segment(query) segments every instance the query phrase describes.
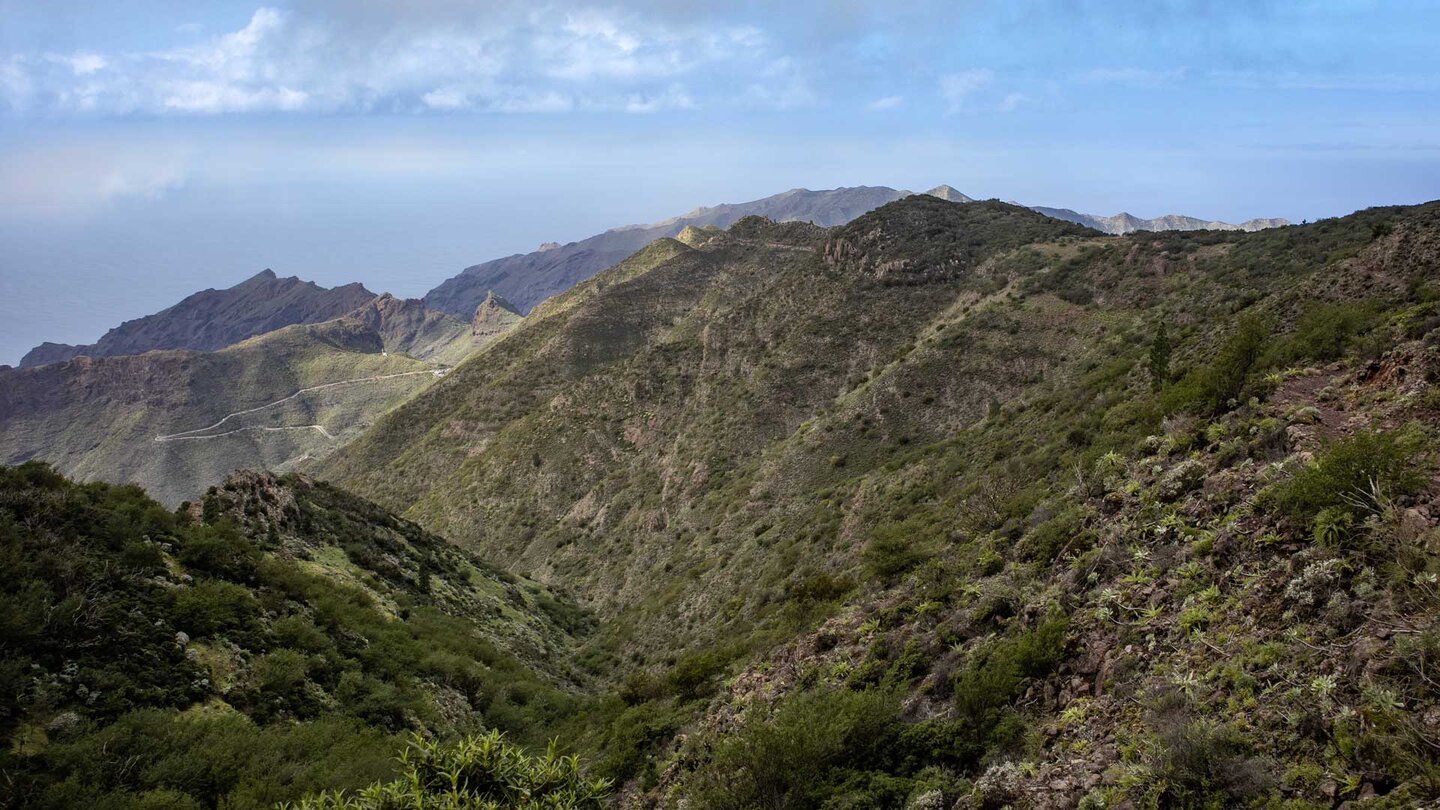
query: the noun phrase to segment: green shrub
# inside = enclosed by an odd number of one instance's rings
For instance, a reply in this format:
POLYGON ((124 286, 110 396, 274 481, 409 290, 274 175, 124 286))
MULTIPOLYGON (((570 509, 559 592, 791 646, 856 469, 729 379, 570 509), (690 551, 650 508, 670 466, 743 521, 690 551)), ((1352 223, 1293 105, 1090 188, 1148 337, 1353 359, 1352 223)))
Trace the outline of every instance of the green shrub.
POLYGON ((1257 366, 1272 330, 1264 319, 1256 315, 1249 315, 1239 319, 1229 337, 1220 344, 1213 361, 1190 371, 1166 393, 1163 402, 1165 412, 1187 411, 1210 414, 1225 412, 1241 396, 1251 373, 1257 366))
POLYGON ((182 542, 177 556, 184 565, 198 573, 237 582, 249 582, 253 580, 260 557, 260 551, 251 540, 243 536, 232 522, 224 520, 217 524, 198 527, 182 542))
POLYGON ((1348 525, 1345 514, 1357 520, 1378 509, 1377 497, 1391 497, 1412 494, 1427 482, 1424 470, 1417 457, 1423 446, 1423 439, 1416 430, 1398 432, 1366 431, 1328 443, 1316 455, 1314 461, 1287 480, 1274 485, 1264 493, 1263 503, 1298 520, 1310 522, 1323 512, 1326 516, 1326 532, 1332 531, 1331 527, 1348 525))
POLYGON ((678 729, 685 715, 669 704, 658 702, 645 702, 623 709, 606 727, 601 744, 607 756, 598 764, 598 771, 603 776, 621 782, 641 775, 647 781, 658 779, 654 756, 655 749, 678 729))
POLYGON ((432 743, 417 735, 400 758, 404 771, 396 781, 377 783, 351 794, 323 792, 292 803, 282 803, 279 810, 453 810, 464 808, 508 810, 604 810, 609 782, 584 777, 576 757, 559 755, 553 742, 545 755, 532 757, 505 741, 498 731, 483 736, 468 737, 451 744, 432 743))
POLYGON ((809 808, 823 806, 827 798, 843 795, 857 772, 877 771, 890 762, 899 729, 897 699, 887 691, 808 691, 788 697, 767 713, 763 707, 755 707, 741 728, 716 742, 713 757, 691 777, 688 794, 697 807, 715 810, 762 808, 809 808))
POLYGON ((666 683, 670 691, 682 700, 689 701, 709 693, 714 681, 729 663, 730 657, 721 651, 712 650, 692 653, 680 658, 666 675, 666 683))
POLYGON ((954 700, 962 722, 969 728, 971 733, 967 750, 956 752, 958 759, 973 762, 995 742, 1010 706, 1032 680, 1049 676, 1063 658, 1068 620, 1056 614, 1034 629, 1001 641, 972 658, 965 669, 956 675, 953 682, 954 700))
POLYGON ((1299 318, 1294 332, 1265 355, 1265 366, 1285 366, 1304 360, 1324 362, 1341 358, 1357 337, 1369 331, 1378 320, 1378 310, 1373 304, 1341 303, 1327 303, 1313 305, 1299 318))
POLYGON ((1207 810, 1245 806, 1274 789, 1272 781, 1263 765, 1251 756, 1252 747, 1248 739, 1236 729, 1209 721, 1168 719, 1159 728, 1151 766, 1152 788, 1160 806, 1188 810, 1207 810))
POLYGON ((927 532, 924 526, 914 519, 901 522, 884 524, 876 527, 872 533, 872 539, 863 552, 865 560, 870 570, 881 579, 890 580, 912 569, 928 556, 928 550, 924 547, 927 532))
POLYGON ((126 543, 122 553, 122 560, 125 565, 147 573, 162 570, 165 565, 164 553, 156 543, 141 540, 126 543))
POLYGON ((243 631, 252 627, 258 618, 259 609, 249 590, 234 583, 206 580, 180 592, 175 600, 174 613, 176 626, 197 637, 202 637, 236 631, 243 631))

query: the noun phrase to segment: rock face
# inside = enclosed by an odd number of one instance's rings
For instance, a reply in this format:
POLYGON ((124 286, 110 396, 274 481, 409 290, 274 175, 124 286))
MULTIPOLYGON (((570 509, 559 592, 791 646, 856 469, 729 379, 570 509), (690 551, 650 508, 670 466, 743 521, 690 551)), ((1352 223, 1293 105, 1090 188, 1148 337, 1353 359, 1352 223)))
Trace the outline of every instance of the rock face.
POLYGON ((295 277, 281 278, 268 269, 229 289, 199 291, 163 311, 124 323, 108 331, 96 344, 82 345, 44 343, 27 353, 19 366, 28 367, 63 361, 77 356, 100 357, 137 354, 159 349, 185 349, 212 351, 290 325, 325 321, 340 317, 376 297, 359 282, 328 289, 295 277))
POLYGON ((523 317, 513 305, 491 290, 476 309, 471 322, 471 335, 477 338, 492 338, 504 333, 517 324, 523 317))
POLYGON ((975 202, 975 198, 969 196, 948 185, 943 184, 925 192, 927 195, 935 197, 951 202, 958 202, 962 203, 975 202))
MULTIPOLYGON (((463 359, 478 343, 467 331, 463 321, 453 316, 427 307, 418 299, 399 299, 386 292, 347 315, 345 320, 353 320, 379 336, 383 351, 409 355, 418 359, 453 364, 463 359)), ((504 329, 496 328, 487 338, 497 336, 504 329)))

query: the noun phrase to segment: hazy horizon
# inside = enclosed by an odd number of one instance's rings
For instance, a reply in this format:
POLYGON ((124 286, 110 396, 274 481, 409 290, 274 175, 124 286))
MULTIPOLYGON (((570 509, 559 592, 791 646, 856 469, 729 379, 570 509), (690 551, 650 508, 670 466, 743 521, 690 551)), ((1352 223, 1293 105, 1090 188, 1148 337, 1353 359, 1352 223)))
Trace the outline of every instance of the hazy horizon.
POLYGON ((0 2, 0 360, 9 364, 40 341, 90 342, 121 321, 156 311, 199 289, 227 287, 265 268, 330 286, 358 280, 374 291, 416 297, 467 265, 709 205, 750 200, 793 188, 882 185, 919 191, 944 182, 968 194, 1103 214, 1180 214, 1234 222, 1260 216, 1312 220, 1375 205, 1416 203, 1440 196, 1440 144, 1435 119, 1440 61, 1427 41, 1440 10, 1423 3, 1160 3, 1137 10, 1096 3, 797 4, 779 12, 751 2, 717 10, 703 4, 634 2, 603 7, 424 0, 401 9, 369 2, 218 3, 201 10, 167 0, 0 2))

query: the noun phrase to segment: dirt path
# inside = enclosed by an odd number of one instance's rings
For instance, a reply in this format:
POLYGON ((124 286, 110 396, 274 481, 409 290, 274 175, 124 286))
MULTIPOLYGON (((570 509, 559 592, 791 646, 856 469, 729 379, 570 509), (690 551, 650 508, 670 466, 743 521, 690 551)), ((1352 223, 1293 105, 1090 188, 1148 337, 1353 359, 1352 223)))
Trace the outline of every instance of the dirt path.
POLYGON ((254 426, 237 428, 221 433, 216 434, 191 436, 175 434, 167 436, 157 436, 154 441, 163 442, 212 439, 247 431, 281 431, 304 430, 315 430, 332 440, 339 440, 336 436, 330 433, 321 425, 315 424, 314 425, 292 426, 254 426))
POLYGON ((300 389, 288 396, 263 405, 227 414, 214 424, 201 428, 171 434, 156 436, 154 441, 161 442, 215 438, 249 430, 281 431, 288 430, 317 430, 332 440, 336 438, 320 425, 310 425, 287 427, 273 427, 255 426, 238 428, 215 434, 206 434, 234 418, 258 412, 293 400, 309 392, 342 386, 424 374, 443 376, 443 370, 428 369, 383 375, 377 375, 323 384, 300 389))

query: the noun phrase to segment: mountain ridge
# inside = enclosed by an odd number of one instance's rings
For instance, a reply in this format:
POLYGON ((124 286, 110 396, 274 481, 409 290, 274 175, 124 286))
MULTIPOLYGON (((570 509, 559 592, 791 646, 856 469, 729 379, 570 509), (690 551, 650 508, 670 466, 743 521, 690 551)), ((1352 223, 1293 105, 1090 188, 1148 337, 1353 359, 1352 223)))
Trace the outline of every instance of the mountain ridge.
POLYGON ((144 485, 156 499, 171 505, 193 498, 235 468, 288 469, 301 460, 323 457, 364 426, 520 322, 521 317, 495 305, 485 313, 485 329, 428 308, 419 299, 400 299, 385 293, 336 318, 316 323, 297 323, 245 339, 215 351, 169 349, 96 358, 83 355, 68 360, 25 368, 0 370, 0 462, 13 464, 34 458, 48 461, 63 473, 84 480, 100 479, 144 485))
POLYGON ((190 295, 160 312, 127 321, 111 329, 94 344, 74 345, 45 342, 26 353, 18 365, 22 368, 63 361, 78 356, 102 357, 137 354, 162 349, 216 350, 254 336, 293 324, 319 322, 342 316, 376 297, 358 282, 327 289, 294 276, 280 278, 269 268, 225 290, 208 289, 190 295))
MULTIPOLYGON (((802 187, 742 203, 698 207, 686 213, 651 223, 619 226, 587 238, 564 244, 548 242, 535 252, 507 256, 468 267, 425 294, 426 304, 458 316, 472 312, 487 291, 494 289, 508 296, 522 312, 625 258, 655 238, 677 236, 687 227, 727 227, 747 215, 763 216, 776 221, 809 221, 824 227, 842 225, 879 206, 916 193, 883 186, 858 186, 814 191, 802 187)), ((1289 224, 1281 219, 1256 219, 1237 225, 1171 214, 1146 221, 1127 214, 1105 217, 1082 214, 1066 209, 1031 206, 1038 213, 1115 234, 1144 230, 1198 229, 1203 228, 1252 230, 1289 224)), ((948 185, 940 185, 923 193, 953 202, 975 202, 973 198, 948 185)))

